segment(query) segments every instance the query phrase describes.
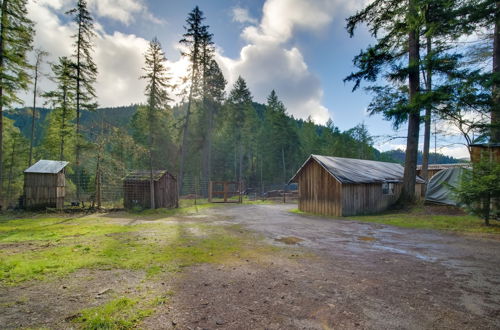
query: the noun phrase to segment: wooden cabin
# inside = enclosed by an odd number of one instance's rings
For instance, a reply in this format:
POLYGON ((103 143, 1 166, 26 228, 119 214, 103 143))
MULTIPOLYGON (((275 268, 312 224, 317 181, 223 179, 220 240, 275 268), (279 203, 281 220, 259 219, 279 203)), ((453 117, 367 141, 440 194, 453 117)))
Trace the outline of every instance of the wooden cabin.
POLYGON ((65 168, 69 162, 63 161, 45 160, 41 160, 36 163, 24 171, 24 205, 26 209, 42 209, 48 207, 62 209, 64 205, 65 191, 65 168))
POLYGON ((487 157, 492 160, 496 162, 500 162, 500 143, 487 143, 483 144, 470 144, 471 157, 471 161, 474 163, 480 162, 481 158, 487 157))
MULTIPOLYGON (((290 181, 299 183, 299 207, 301 211, 334 216, 347 216, 374 213, 385 210, 397 201, 401 194, 404 169, 400 164, 375 161, 315 155, 311 155, 290 181)), ((424 181, 417 176, 416 195, 420 197, 424 181)))
MULTIPOLYGON (((428 177, 429 179, 442 170, 452 168, 469 168, 471 164, 465 163, 456 163, 452 164, 429 164, 428 167, 428 177)), ((417 165, 417 175, 421 177, 422 166, 423 165, 417 165)))
MULTIPOLYGON (((128 209, 135 207, 140 207, 146 209, 151 208, 150 171, 135 171, 128 174, 124 180, 124 207, 128 209)), ((166 170, 155 170, 153 173, 155 208, 174 208, 178 207, 178 196, 177 181, 175 177, 166 170)))

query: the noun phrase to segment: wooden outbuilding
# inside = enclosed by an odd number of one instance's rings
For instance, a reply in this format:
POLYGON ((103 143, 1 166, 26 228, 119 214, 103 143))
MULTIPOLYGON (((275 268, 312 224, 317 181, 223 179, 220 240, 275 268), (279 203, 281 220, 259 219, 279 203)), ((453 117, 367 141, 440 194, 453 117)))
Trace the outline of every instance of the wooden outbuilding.
POLYGON ((471 161, 474 163, 480 162, 481 159, 486 157, 486 158, 491 160, 495 162, 500 162, 500 143, 486 143, 482 144, 470 144, 471 157, 471 161))
MULTIPOLYGON (((299 207, 301 211, 334 216, 347 216, 379 212, 385 210, 397 201, 401 194, 404 169, 400 164, 375 161, 315 155, 311 155, 290 181, 299 183, 299 207)), ((416 181, 416 195, 420 197, 424 180, 417 176, 416 181)))
POLYGON ((45 160, 41 160, 36 163, 24 171, 24 206, 28 209, 40 209, 48 207, 62 209, 64 205, 65 191, 65 168, 69 162, 63 161, 45 160))
MULTIPOLYGON (((151 207, 150 176, 150 171, 135 171, 128 174, 124 180, 124 207, 128 209, 135 207, 140 207, 146 209, 151 207)), ((155 170, 153 173, 155 208, 174 208, 178 207, 178 196, 177 181, 175 177, 166 170, 155 170)))

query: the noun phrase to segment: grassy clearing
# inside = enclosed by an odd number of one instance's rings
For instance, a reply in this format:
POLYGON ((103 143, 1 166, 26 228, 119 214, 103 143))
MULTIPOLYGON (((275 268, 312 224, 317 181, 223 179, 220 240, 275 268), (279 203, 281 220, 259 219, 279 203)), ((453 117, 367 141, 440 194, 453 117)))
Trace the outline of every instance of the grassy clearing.
MULTIPOLYGON (((400 227, 408 228, 431 229, 452 231, 466 233, 477 233, 500 234, 500 225, 496 224, 489 226, 485 226, 483 220, 475 216, 465 215, 438 215, 426 214, 422 212, 422 208, 416 208, 405 212, 391 212, 375 215, 354 216, 342 218, 341 219, 385 224, 400 227)), ((314 215, 296 209, 290 211, 297 214, 303 214, 314 215)))
MULTIPOLYGON (((68 217, 60 217, 16 219, 9 219, 4 216, 0 221, 0 284, 14 285, 29 280, 41 280, 64 276, 81 268, 100 269, 120 269, 143 270, 151 277, 166 271, 171 272, 179 271, 183 267, 199 263, 221 263, 237 255, 252 253, 260 253, 258 249, 244 249, 246 244, 254 244, 249 236, 234 226, 214 226, 209 224, 177 221, 168 222, 162 221, 143 221, 133 224, 125 219, 118 221, 111 217, 92 216, 72 218, 68 217)), ((178 212, 196 212, 191 208, 198 208, 203 206, 187 205, 178 212)))

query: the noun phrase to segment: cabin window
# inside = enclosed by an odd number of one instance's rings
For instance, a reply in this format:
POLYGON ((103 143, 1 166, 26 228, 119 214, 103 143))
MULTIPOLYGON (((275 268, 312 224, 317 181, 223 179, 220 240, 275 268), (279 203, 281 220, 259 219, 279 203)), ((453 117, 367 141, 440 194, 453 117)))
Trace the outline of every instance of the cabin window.
POLYGON ((382 193, 385 195, 394 195, 394 183, 383 183, 382 186, 382 193))

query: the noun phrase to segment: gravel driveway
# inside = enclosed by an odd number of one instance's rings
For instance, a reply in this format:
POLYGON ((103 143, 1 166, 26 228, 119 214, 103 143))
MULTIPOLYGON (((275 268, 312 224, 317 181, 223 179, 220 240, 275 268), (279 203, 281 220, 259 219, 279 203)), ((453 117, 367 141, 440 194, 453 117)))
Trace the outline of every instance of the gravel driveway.
MULTIPOLYGON (((173 300, 175 327, 188 328, 210 328, 327 329, 361 328, 384 329, 390 328, 415 329, 500 329, 500 241, 431 230, 406 229, 377 224, 299 215, 289 212, 296 205, 239 205, 206 210, 207 220, 217 224, 238 224, 263 236, 268 243, 279 245, 289 252, 288 258, 256 263, 251 260, 231 268, 218 268, 208 265, 194 267, 179 283, 173 300), (282 243, 283 238, 292 238, 298 244, 288 245, 282 243)), ((158 319, 152 321, 151 326, 160 324, 158 319)))

